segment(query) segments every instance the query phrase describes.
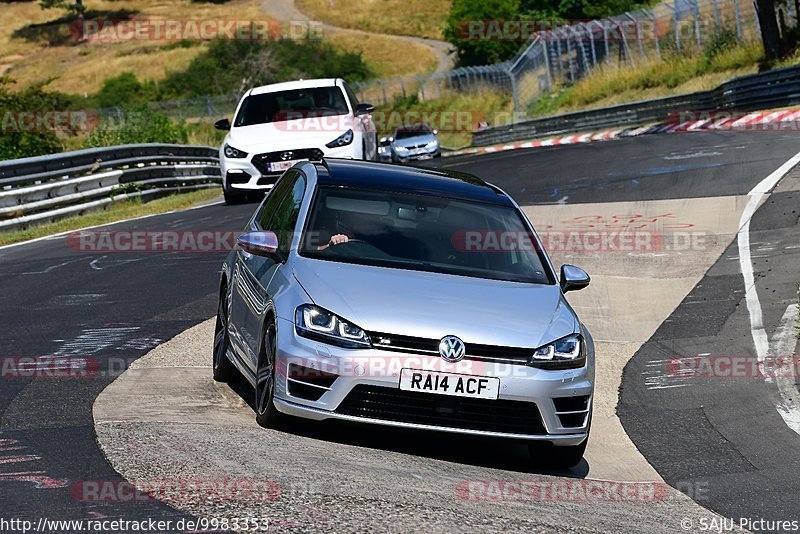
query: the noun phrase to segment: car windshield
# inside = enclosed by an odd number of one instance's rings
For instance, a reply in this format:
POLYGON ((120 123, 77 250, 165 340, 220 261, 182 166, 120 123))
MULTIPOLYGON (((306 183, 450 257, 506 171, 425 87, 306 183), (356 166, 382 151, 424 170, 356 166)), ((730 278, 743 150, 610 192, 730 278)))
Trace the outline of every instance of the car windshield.
POLYGON ((247 126, 310 117, 343 115, 350 112, 340 87, 318 87, 250 95, 244 100, 234 122, 235 127, 247 126))
POLYGON ((544 284, 553 283, 544 264, 542 254, 517 209, 513 207, 399 192, 367 191, 336 187, 320 187, 311 209, 299 251, 302 256, 347 263, 417 270, 518 282, 544 284), (347 236, 347 242, 328 245, 334 235, 347 236))
POLYGON ((428 127, 424 126, 423 127, 419 127, 402 129, 398 129, 395 135, 395 139, 402 139, 420 136, 424 135, 428 135, 432 133, 428 127))

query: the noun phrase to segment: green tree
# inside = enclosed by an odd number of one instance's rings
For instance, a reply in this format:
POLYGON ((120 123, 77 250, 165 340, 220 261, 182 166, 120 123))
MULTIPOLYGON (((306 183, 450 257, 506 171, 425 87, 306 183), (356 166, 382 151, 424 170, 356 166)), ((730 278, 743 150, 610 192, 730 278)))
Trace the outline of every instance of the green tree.
POLYGON ((500 62, 510 58, 520 49, 521 43, 516 40, 507 39, 497 33, 492 25, 500 22, 519 18, 519 0, 453 0, 444 31, 445 39, 456 47, 458 66, 480 65, 500 62))

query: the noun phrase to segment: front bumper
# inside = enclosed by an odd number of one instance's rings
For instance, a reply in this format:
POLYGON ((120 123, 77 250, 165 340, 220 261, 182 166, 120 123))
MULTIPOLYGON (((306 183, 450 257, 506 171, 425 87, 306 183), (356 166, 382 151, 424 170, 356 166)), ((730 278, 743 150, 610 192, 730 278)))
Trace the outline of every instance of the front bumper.
POLYGON ((439 147, 433 149, 426 149, 422 152, 414 154, 407 153, 404 155, 402 155, 395 150, 394 155, 396 161, 402 162, 417 161, 426 160, 438 157, 441 155, 441 151, 439 147))
MULTIPOLYGON (((224 186, 228 191, 248 191, 269 189, 285 171, 271 172, 263 172, 253 163, 253 158, 262 154, 260 153, 250 154, 245 158, 229 158, 222 154, 220 159, 224 186)), ((355 142, 349 145, 332 149, 325 147, 317 147, 323 153, 324 157, 337 158, 356 159, 361 157, 361 145, 355 146, 355 142)), ((307 158, 298 158, 298 160, 307 160, 307 158)), ((287 147, 286 151, 293 150, 287 147)))
MULTIPOLYGON (((563 446, 578 445, 586 439, 590 422, 594 379, 594 357, 591 353, 584 368, 568 370, 544 370, 520 365, 500 364, 466 360, 451 365, 440 358, 373 349, 354 350, 342 349, 298 336, 291 321, 282 318, 279 322, 275 404, 278 410, 287 414, 314 420, 335 419, 413 429, 419 429, 500 438, 547 441, 563 446), (339 408, 353 402, 345 402, 355 389, 376 388, 390 388, 394 392, 399 392, 400 371, 404 368, 423 369, 478 376, 498 377, 501 381, 498 401, 480 401, 486 403, 502 401, 517 406, 530 406, 531 417, 541 417, 541 431, 535 433, 497 430, 496 425, 486 425, 494 428, 469 428, 443 423, 443 416, 436 417, 433 425, 390 414, 397 413, 389 409, 387 417, 365 416, 337 412, 339 408), (308 368, 321 370, 338 376, 315 401, 297 395, 297 380, 289 377, 289 365, 301 365, 308 368), (575 424, 573 419, 567 427, 563 423, 566 418, 564 409, 558 412, 554 399, 586 398, 585 417, 581 417, 582 423, 575 424)), ((427 394, 441 399, 444 405, 455 402, 459 398, 445 395, 427 394)))

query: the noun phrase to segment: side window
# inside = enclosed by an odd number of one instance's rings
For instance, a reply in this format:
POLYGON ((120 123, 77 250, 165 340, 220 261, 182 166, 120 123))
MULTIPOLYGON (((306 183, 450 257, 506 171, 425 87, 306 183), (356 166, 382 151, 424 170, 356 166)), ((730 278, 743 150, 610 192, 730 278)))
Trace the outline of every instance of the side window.
POLYGON ((268 230, 268 224, 279 203, 296 180, 299 173, 296 171, 289 171, 282 177, 278 181, 269 192, 265 200, 260 213, 257 219, 261 229, 268 230))
POLYGON ((284 258, 288 255, 289 248, 297 222, 301 205, 305 190, 306 181, 303 175, 299 173, 297 178, 291 186, 291 190, 283 197, 274 212, 274 214, 269 223, 264 229, 274 232, 278 236, 279 246, 278 251, 284 258))
POLYGON ((352 106, 354 111, 359 102, 355 94, 347 83, 343 83, 343 87, 352 106))

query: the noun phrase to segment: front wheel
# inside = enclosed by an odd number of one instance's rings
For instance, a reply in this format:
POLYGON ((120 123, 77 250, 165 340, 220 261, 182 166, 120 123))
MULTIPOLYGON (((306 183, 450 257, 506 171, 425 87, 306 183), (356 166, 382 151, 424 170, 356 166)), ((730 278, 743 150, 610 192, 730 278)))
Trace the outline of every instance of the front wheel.
POLYGON ((228 321, 227 292, 225 287, 222 288, 218 303, 218 311, 216 320, 213 350, 213 377, 215 381, 223 382, 227 382, 233 379, 236 375, 237 371, 235 367, 228 357, 227 352, 230 346, 228 334, 228 321))
POLYGON ((277 428, 283 420, 283 415, 276 408, 274 402, 275 375, 277 348, 277 335, 274 320, 270 319, 264 330, 264 338, 258 364, 255 389, 256 420, 259 425, 266 428, 277 428))
POLYGON ((243 203, 247 200, 246 194, 232 192, 226 189, 223 189, 224 198, 226 205, 235 205, 243 203))

